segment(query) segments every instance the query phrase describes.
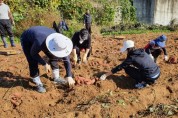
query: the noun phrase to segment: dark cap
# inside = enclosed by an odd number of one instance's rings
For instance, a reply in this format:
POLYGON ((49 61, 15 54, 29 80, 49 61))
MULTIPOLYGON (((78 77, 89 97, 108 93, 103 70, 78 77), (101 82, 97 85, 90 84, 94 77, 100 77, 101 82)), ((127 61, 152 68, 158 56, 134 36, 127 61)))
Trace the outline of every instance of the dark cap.
POLYGON ((80 35, 81 37, 85 35, 88 35, 88 30, 86 29, 81 29, 80 31, 80 35))
POLYGON ((86 40, 87 39, 89 34, 87 29, 81 29, 79 33, 80 37, 84 40, 86 40))

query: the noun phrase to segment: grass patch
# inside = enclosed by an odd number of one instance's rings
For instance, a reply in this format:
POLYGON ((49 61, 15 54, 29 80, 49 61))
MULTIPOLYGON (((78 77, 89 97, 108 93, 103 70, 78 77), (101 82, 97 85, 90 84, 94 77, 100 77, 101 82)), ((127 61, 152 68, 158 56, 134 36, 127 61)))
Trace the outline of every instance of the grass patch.
POLYGON ((168 33, 172 31, 168 30, 160 30, 156 29, 154 30, 133 30, 121 31, 117 31, 107 32, 103 32, 102 35, 114 35, 127 34, 137 34, 150 33, 157 33, 161 32, 168 33))
MULTIPOLYGON (((20 37, 14 37, 15 44, 16 43, 20 43, 20 37)), ((6 37, 6 42, 9 43, 10 43, 10 38, 8 37, 6 37)), ((3 43, 1 37, 0 40, 0 44, 2 44, 3 43)))

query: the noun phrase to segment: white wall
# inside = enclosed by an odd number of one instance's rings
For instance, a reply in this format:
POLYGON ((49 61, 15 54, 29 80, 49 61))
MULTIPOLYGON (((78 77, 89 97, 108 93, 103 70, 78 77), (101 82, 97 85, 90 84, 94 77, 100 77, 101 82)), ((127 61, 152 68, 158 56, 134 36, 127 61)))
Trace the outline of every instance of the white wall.
POLYGON ((178 18, 178 0, 134 0, 134 5, 136 8, 136 13, 138 20, 139 21, 143 23, 151 24, 155 24, 168 25, 172 19, 178 18))
POLYGON ((154 19, 153 23, 156 24, 168 25, 170 22, 172 20, 176 18, 178 19, 178 0, 155 0, 156 3, 154 13, 154 19))

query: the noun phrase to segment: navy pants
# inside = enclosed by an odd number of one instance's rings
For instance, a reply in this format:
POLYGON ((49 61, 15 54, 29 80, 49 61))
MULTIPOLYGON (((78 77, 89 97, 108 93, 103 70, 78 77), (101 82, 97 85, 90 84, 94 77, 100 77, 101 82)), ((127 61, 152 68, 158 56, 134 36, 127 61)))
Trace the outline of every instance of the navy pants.
POLYGON ((125 68, 124 67, 125 72, 132 78, 135 80, 136 80, 137 83, 139 83, 143 81, 149 84, 155 83, 154 82, 155 80, 159 78, 160 74, 157 78, 152 79, 154 78, 149 78, 144 75, 144 73, 143 73, 138 69, 134 67, 130 66, 129 66, 125 68))
POLYGON ((12 26, 12 25, 9 19, 0 19, 0 31, 1 37, 5 37, 6 35, 6 31, 8 33, 9 37, 13 37, 12 26))
POLYGON ((153 55, 154 59, 155 63, 156 62, 159 55, 161 55, 162 51, 161 49, 157 49, 152 52, 150 53, 153 55))
POLYGON ((90 35, 91 33, 91 24, 90 23, 86 23, 85 26, 89 33, 90 35))
POLYGON ((21 37, 21 42, 22 48, 28 62, 29 66, 30 73, 30 77, 34 78, 35 77, 39 76, 38 61, 37 61, 34 59, 32 57, 30 53, 32 45, 28 42, 24 41, 23 37, 22 39, 21 37))
MULTIPOLYGON (((29 65, 30 75, 30 77, 34 78, 35 77, 39 76, 39 74, 38 61, 34 59, 33 58, 30 53, 32 45, 31 46, 30 42, 27 41, 23 38, 21 38, 21 44, 25 55, 29 65)), ((54 56, 47 50, 43 52, 48 56, 49 60, 49 64, 51 65, 52 70, 57 69, 59 69, 58 61, 61 59, 54 56)), ((64 65, 66 69, 66 75, 67 77, 71 76, 72 77, 71 67, 70 58, 68 55, 67 57, 63 57, 62 60, 64 63, 64 65)))

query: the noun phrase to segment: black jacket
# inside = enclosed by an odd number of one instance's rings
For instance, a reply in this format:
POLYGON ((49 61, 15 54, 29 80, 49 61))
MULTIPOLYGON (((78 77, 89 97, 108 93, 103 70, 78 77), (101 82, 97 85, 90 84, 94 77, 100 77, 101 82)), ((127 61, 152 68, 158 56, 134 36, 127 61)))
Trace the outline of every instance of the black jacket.
POLYGON ((81 45, 79 42, 80 38, 79 37, 80 33, 79 32, 75 32, 75 33, 72 38, 73 45, 73 49, 80 48, 85 48, 83 49, 87 48, 90 49, 91 47, 91 37, 89 34, 87 40, 85 40, 81 45))
POLYGON ((154 76, 159 73, 160 73, 160 68, 158 66, 150 57, 144 50, 145 49, 134 49, 134 50, 129 52, 126 59, 122 63, 111 70, 111 71, 113 74, 117 72, 118 71, 123 70, 121 69, 128 68, 126 67, 131 65, 139 69, 141 74, 142 74, 146 75, 144 76, 149 78, 154 76))
POLYGON ((84 16, 84 24, 89 24, 87 23, 91 24, 92 22, 92 18, 90 14, 85 13, 84 16))

